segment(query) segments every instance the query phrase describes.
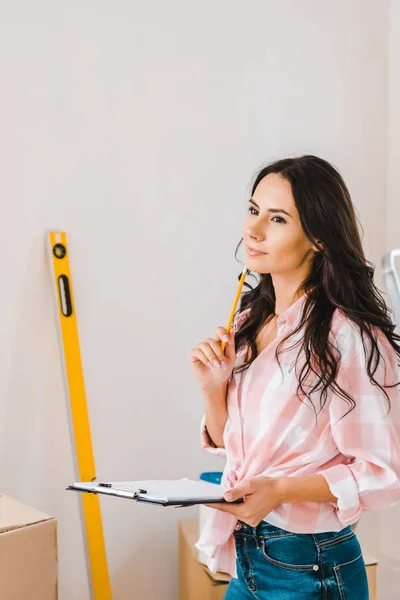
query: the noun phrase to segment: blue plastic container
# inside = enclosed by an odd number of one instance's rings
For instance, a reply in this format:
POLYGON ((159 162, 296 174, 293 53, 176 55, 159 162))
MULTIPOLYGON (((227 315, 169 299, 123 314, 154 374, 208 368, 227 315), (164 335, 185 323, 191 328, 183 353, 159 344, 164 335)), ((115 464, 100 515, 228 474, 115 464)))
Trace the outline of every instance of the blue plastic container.
POLYGON ((219 484, 221 483, 221 479, 223 474, 222 472, 202 472, 199 479, 210 483, 219 484))

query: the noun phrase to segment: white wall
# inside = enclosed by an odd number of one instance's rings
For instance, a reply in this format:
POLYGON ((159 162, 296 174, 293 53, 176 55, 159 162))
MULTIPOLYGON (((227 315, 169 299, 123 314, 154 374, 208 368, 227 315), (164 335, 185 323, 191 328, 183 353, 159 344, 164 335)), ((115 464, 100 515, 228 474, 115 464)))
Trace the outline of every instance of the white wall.
POLYGON ((396 0, 390 0, 389 57, 389 99, 388 141, 389 155, 387 181, 387 249, 389 250, 394 247, 400 247, 399 223, 400 219, 400 172, 399 168, 400 158, 400 116, 399 112, 400 100, 400 3, 396 0))
MULTIPOLYGON (((390 7, 389 52, 389 68, 388 151, 387 190, 386 206, 387 224, 386 251, 395 248, 400 248, 400 172, 399 168, 400 160, 400 116, 399 112, 400 102, 400 3, 396 0, 391 0, 390 7)), ((387 554, 400 560, 400 548, 398 542, 400 535, 400 504, 382 513, 381 549, 387 554)), ((400 264, 397 262, 397 270, 399 271, 400 264)), ((398 327, 396 333, 400 332, 398 327)))
MULTIPOLYGON (((200 450, 198 433, 203 401, 189 370, 188 349, 226 322, 241 268, 233 257, 245 216, 248 185, 256 169, 269 159, 307 152, 318 154, 338 165, 348 184, 364 225, 366 254, 379 267, 386 234, 384 203, 386 188, 388 82, 387 64, 388 2, 380 0, 292 1, 207 0, 195 4, 180 0, 144 2, 71 0, 67 3, 22 0, 0 3, 0 118, 1 198, 3 214, 0 239, 2 263, 0 393, 0 478, 2 490, 56 516, 59 521, 60 600, 85 600, 89 597, 78 514, 78 497, 63 490, 74 478, 49 275, 45 256, 44 231, 64 228, 68 233, 83 360, 98 476, 113 479, 197 477, 204 470, 221 468, 223 463, 200 450), (377 203, 382 201, 381 218, 377 218, 377 203)), ((177 520, 198 515, 196 508, 176 511, 104 499, 102 509, 115 600, 135 598, 175 600, 177 596, 177 520)), ((370 544, 378 537, 381 514, 373 513, 360 523, 360 535, 370 544)))

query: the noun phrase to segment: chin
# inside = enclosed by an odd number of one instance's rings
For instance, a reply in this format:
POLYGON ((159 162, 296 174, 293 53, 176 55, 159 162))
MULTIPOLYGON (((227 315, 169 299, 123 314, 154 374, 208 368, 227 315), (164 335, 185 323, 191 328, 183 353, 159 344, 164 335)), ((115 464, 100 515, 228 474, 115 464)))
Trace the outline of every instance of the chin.
POLYGON ((265 275, 270 273, 270 269, 266 269, 261 266, 253 266, 250 261, 247 261, 246 264, 247 268, 254 274, 256 274, 265 275))
POLYGON ((252 273, 261 275, 265 275, 270 274, 270 271, 261 270, 257 269, 249 269, 252 273))
POLYGON ((254 272, 266 273, 270 271, 270 264, 268 260, 266 261, 262 259, 265 257, 259 256, 253 257, 255 256, 246 255, 246 264, 251 271, 254 272))

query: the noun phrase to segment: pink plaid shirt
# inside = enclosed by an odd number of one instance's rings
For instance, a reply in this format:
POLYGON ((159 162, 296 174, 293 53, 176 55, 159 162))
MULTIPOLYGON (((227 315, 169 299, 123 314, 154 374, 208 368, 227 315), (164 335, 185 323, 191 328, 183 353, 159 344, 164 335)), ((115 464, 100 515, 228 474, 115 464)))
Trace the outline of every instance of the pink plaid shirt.
MULTIPOLYGON (((389 415, 384 418, 389 408, 387 400, 379 389, 369 381, 361 336, 355 325, 338 308, 333 315, 331 329, 332 340, 342 353, 336 382, 355 399, 356 407, 339 422, 340 417, 349 410, 350 404, 329 390, 326 403, 316 422, 315 413, 307 398, 301 402, 296 396, 298 377, 305 356, 300 356, 296 369, 291 368, 300 346, 279 355, 283 375, 274 356, 279 341, 299 323, 306 298, 305 294, 277 318, 277 338, 266 346, 247 370, 234 376, 229 383, 227 397, 228 417, 224 433, 224 448, 213 447, 207 434, 204 416, 201 425, 201 443, 206 450, 226 459, 221 483, 228 488, 246 479, 259 475, 274 477, 296 477, 322 474, 338 501, 281 503, 263 519, 273 525, 295 533, 314 533, 339 530, 358 521, 363 511, 387 508, 400 501, 400 414, 399 387, 386 388, 392 405, 389 415)), ((233 533, 237 520, 228 513, 209 508, 209 516, 195 546, 207 556, 208 566, 212 572, 224 571, 237 578, 235 545, 233 533)), ((384 359, 380 361, 374 378, 381 384, 394 384, 400 379, 396 353, 383 333, 377 329, 378 345, 384 359)), ((250 308, 239 314, 235 324, 236 331, 247 317, 250 308)), ((247 346, 238 352, 236 365, 243 364, 247 350, 247 346)), ((321 408, 319 393, 315 391, 312 398, 317 411, 321 408)), ((286 342, 286 348, 302 337, 301 331, 286 342)))

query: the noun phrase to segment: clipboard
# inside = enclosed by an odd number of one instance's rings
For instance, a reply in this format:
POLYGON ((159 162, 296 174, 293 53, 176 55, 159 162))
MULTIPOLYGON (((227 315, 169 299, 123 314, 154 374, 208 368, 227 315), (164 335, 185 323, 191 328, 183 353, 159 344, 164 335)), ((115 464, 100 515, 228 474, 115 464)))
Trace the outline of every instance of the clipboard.
MULTIPOLYGON (((201 481, 195 481, 184 478, 179 480, 155 480, 135 482, 76 482, 65 489, 82 493, 101 494, 132 500, 140 502, 164 506, 185 507, 200 504, 227 503, 223 496, 226 490, 223 486, 201 481)), ((243 503, 243 498, 229 503, 243 503)))

